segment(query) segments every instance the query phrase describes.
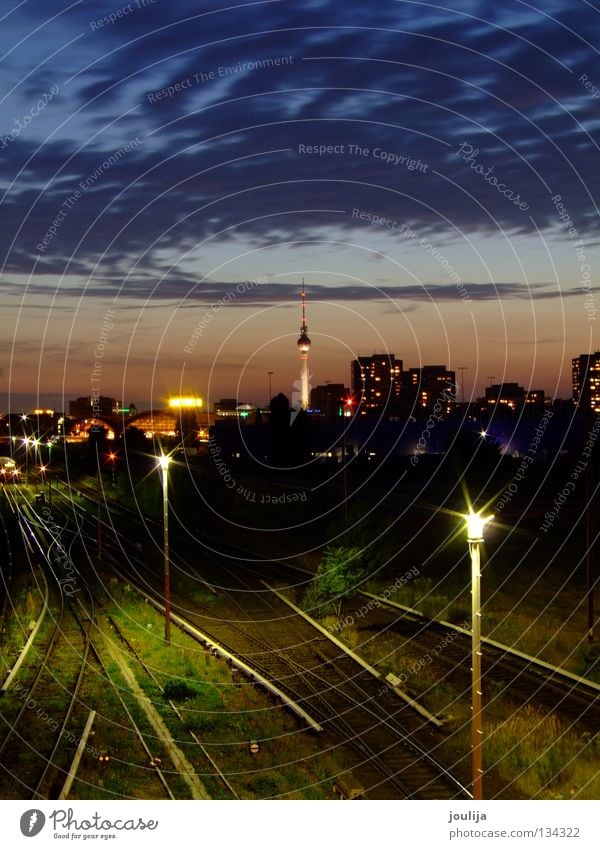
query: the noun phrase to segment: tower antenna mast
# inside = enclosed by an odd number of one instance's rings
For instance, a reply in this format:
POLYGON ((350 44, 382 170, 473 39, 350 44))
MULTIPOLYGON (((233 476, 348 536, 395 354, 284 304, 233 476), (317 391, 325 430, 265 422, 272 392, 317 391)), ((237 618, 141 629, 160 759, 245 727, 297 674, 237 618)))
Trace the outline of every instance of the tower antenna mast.
POLYGON ((308 335, 308 330, 306 320, 306 299, 304 277, 302 283, 301 301, 302 307, 302 323, 299 337, 297 344, 300 353, 301 367, 301 408, 304 410, 308 409, 309 403, 308 370, 308 357, 311 345, 311 341, 308 335))

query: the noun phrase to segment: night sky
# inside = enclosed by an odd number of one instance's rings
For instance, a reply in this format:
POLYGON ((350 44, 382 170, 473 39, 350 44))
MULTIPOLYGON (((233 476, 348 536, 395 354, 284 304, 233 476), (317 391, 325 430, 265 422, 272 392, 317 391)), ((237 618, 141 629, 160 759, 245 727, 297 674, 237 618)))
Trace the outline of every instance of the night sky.
POLYGON ((478 396, 490 381, 512 380, 562 398, 570 396, 570 359, 596 347, 600 110, 600 3, 583 0, 399 2, 280 0, 233 5, 159 0, 60 3, 53 0, 0 2, 1 98, 0 127, 2 342, 2 404, 17 410, 37 402, 65 408, 67 396, 90 394, 90 373, 101 361, 101 392, 142 406, 161 405, 167 392, 191 388, 211 402, 224 396, 265 404, 270 370, 274 389, 291 396, 298 373, 299 295, 303 276, 307 287, 312 383, 349 382, 351 358, 387 349, 403 360, 405 368, 440 362, 455 370, 465 365, 465 396, 478 396))

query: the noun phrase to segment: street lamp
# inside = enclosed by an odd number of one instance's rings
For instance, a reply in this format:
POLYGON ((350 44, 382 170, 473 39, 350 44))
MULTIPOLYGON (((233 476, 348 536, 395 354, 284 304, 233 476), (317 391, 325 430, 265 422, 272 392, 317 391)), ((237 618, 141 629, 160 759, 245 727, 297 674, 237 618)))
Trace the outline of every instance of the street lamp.
POLYGON ((53 443, 51 439, 46 441, 46 446, 48 450, 48 458, 46 466, 48 473, 48 485, 49 503, 50 507, 52 503, 52 481, 50 472, 50 468, 52 461, 52 455, 53 443))
POLYGON ((170 604, 170 570, 169 547, 168 518, 168 468, 172 458, 168 455, 161 454, 158 459, 162 472, 163 498, 163 519, 164 541, 164 586, 165 608, 165 634, 164 638, 167 645, 170 645, 170 621, 171 617, 170 604))
POLYGON ((25 482, 27 486, 29 477, 29 444, 30 440, 27 436, 22 439, 23 443, 25 452, 25 482))
POLYGON ((481 628, 481 617, 480 582, 481 578, 480 557, 480 545, 483 541, 483 528, 494 516, 483 517, 471 510, 466 518, 467 528, 467 537, 471 562, 472 627, 472 792, 474 800, 483 800, 482 744, 483 740, 482 715, 481 628))
POLYGON ((115 465, 116 455, 114 452, 110 452, 109 456, 110 462, 111 460, 112 480, 112 485, 114 488, 115 484, 115 465))
MULTIPOLYGON (((35 438, 30 440, 34 448, 34 468, 38 462, 38 448, 40 444, 39 439, 35 438)), ((36 478, 36 489, 38 489, 38 482, 36 478)))
POLYGON ((349 396, 340 400, 343 402, 342 413, 342 455, 343 489, 344 511, 344 516, 347 517, 347 479, 346 456, 346 425, 344 419, 352 414, 353 397, 349 396))

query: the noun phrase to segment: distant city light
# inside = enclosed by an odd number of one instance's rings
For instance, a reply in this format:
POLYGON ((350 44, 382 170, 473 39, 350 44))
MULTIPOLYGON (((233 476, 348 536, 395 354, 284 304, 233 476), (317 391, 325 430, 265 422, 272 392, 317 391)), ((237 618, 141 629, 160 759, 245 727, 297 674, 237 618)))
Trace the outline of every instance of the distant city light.
POLYGON ((168 405, 172 408, 198 408, 202 407, 203 403, 202 399, 198 396, 173 396, 169 398, 168 405))

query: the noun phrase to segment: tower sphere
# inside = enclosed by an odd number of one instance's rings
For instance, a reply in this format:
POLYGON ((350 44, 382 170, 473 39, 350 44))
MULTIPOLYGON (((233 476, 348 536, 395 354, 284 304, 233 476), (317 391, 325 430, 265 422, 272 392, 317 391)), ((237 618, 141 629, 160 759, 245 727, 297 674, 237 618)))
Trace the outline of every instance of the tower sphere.
POLYGON ((303 332, 298 340, 297 345, 301 353, 308 353, 311 345, 311 341, 307 334, 303 332))

